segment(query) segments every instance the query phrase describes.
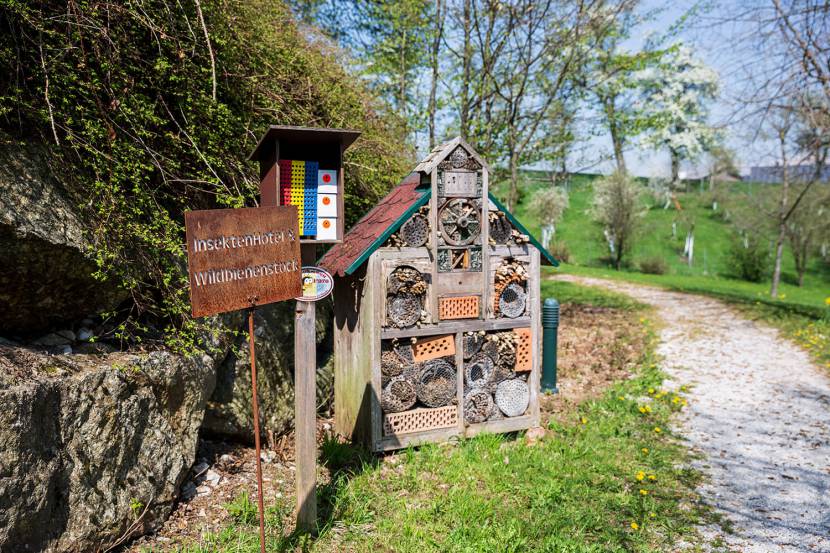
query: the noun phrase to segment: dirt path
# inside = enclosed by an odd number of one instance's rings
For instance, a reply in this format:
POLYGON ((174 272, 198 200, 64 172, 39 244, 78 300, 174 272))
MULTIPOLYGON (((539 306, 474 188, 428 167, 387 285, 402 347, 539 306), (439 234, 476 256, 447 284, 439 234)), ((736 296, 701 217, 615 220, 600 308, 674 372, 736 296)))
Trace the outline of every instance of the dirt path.
POLYGON ((709 478, 700 491, 704 499, 730 521, 735 534, 724 534, 717 528, 702 529, 709 540, 721 537, 728 550, 749 553, 798 552, 830 552, 830 380, 810 360, 806 353, 779 335, 775 329, 748 320, 718 300, 625 283, 563 275, 557 278, 620 291, 654 307, 664 323, 657 352, 664 358, 663 366, 675 385, 692 385, 689 407, 682 421, 682 432, 694 450, 704 455, 697 465, 709 478))

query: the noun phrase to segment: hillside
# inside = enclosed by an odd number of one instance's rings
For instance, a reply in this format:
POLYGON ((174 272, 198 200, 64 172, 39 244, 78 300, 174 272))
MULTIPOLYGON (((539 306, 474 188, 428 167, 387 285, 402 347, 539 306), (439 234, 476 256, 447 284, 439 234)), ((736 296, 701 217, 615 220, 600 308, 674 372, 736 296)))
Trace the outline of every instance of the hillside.
MULTIPOLYGON (((727 214, 730 200, 747 191, 760 192, 773 189, 771 185, 740 183, 722 185, 718 210, 712 208, 713 194, 694 183, 689 186, 690 191, 676 195, 683 211, 652 204, 645 217, 642 229, 628 258, 621 278, 678 286, 686 290, 734 296, 768 303, 769 282, 752 283, 736 279, 730 256, 733 233, 727 214), (684 243, 689 221, 695 221, 695 254, 691 266, 683 255, 684 243), (645 275, 640 272, 641 263, 653 259, 664 260, 667 269, 664 275, 645 275), (676 236, 672 235, 672 222, 676 222, 676 236)), ((596 177, 583 175, 573 175, 568 186, 570 204, 556 230, 556 240, 565 244, 570 255, 563 271, 611 275, 616 273, 607 259, 608 251, 602 235, 602 229, 593 221, 588 213, 592 197, 591 181, 596 177)), ((804 286, 798 288, 795 268, 789 245, 785 245, 780 301, 802 307, 810 311, 823 310, 830 286, 830 266, 814 258, 805 276, 804 286)), ((540 232, 540 224, 527 215, 527 203, 534 191, 547 183, 525 175, 524 195, 515 213, 532 232, 540 232)))

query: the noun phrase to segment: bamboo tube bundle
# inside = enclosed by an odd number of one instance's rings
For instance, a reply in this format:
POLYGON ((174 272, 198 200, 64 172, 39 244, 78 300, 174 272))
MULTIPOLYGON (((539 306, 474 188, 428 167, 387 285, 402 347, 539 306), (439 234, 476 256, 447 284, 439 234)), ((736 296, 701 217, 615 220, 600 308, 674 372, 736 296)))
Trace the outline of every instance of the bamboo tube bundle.
POLYGON ((415 405, 417 397, 415 386, 409 381, 403 378, 399 377, 391 380, 382 391, 381 406, 384 412, 389 413, 400 412, 410 409, 415 405))
POLYGON ((465 421, 469 424, 473 424, 482 422, 488 419, 495 407, 492 396, 488 390, 481 388, 473 388, 465 394, 464 401, 464 415, 465 421))
POLYGON ((449 404, 456 395, 456 369, 446 358, 431 359, 424 362, 416 384, 417 397, 420 402, 429 407, 441 407, 449 404))

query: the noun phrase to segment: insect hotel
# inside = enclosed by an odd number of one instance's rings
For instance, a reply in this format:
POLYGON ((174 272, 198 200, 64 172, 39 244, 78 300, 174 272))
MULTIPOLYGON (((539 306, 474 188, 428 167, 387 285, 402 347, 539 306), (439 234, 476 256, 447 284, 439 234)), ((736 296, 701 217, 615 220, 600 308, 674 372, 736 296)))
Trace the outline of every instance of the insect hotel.
POLYGON ((335 412, 337 431, 378 451, 394 449, 417 443, 444 441, 453 436, 471 436, 481 432, 509 432, 539 425, 540 358, 540 263, 557 265, 556 261, 488 191, 489 166, 463 139, 457 138, 434 149, 410 174, 368 213, 319 261, 335 278, 335 412))

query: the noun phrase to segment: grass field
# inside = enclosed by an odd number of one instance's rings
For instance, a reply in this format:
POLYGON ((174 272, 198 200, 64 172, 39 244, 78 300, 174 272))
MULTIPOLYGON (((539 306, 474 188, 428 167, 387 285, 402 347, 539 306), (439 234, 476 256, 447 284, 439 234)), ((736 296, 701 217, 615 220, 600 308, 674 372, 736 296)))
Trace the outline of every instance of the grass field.
MULTIPOLYGON (((671 433, 671 414, 683 408, 686 392, 669 393, 660 389, 663 377, 649 345, 642 355, 634 378, 617 383, 598 399, 586 401, 563 422, 550 422, 548 436, 532 446, 521 436, 485 435, 450 446, 430 445, 381 459, 331 439, 321 447, 321 461, 332 473, 331 481, 321 487, 321 525, 318 537, 285 533, 291 497, 270 508, 268 517, 269 551, 396 551, 400 552, 489 551, 499 552, 538 551, 577 552, 667 551, 681 541, 696 543, 696 524, 711 517, 699 504, 693 490, 700 476, 687 468, 687 452, 671 433)), ((179 551, 190 553, 258 551, 255 507, 247 496, 241 496, 229 507, 235 523, 179 551)), ((626 310, 646 335, 653 336, 647 312, 626 296, 560 282, 546 282, 546 290, 564 301, 626 310)))

